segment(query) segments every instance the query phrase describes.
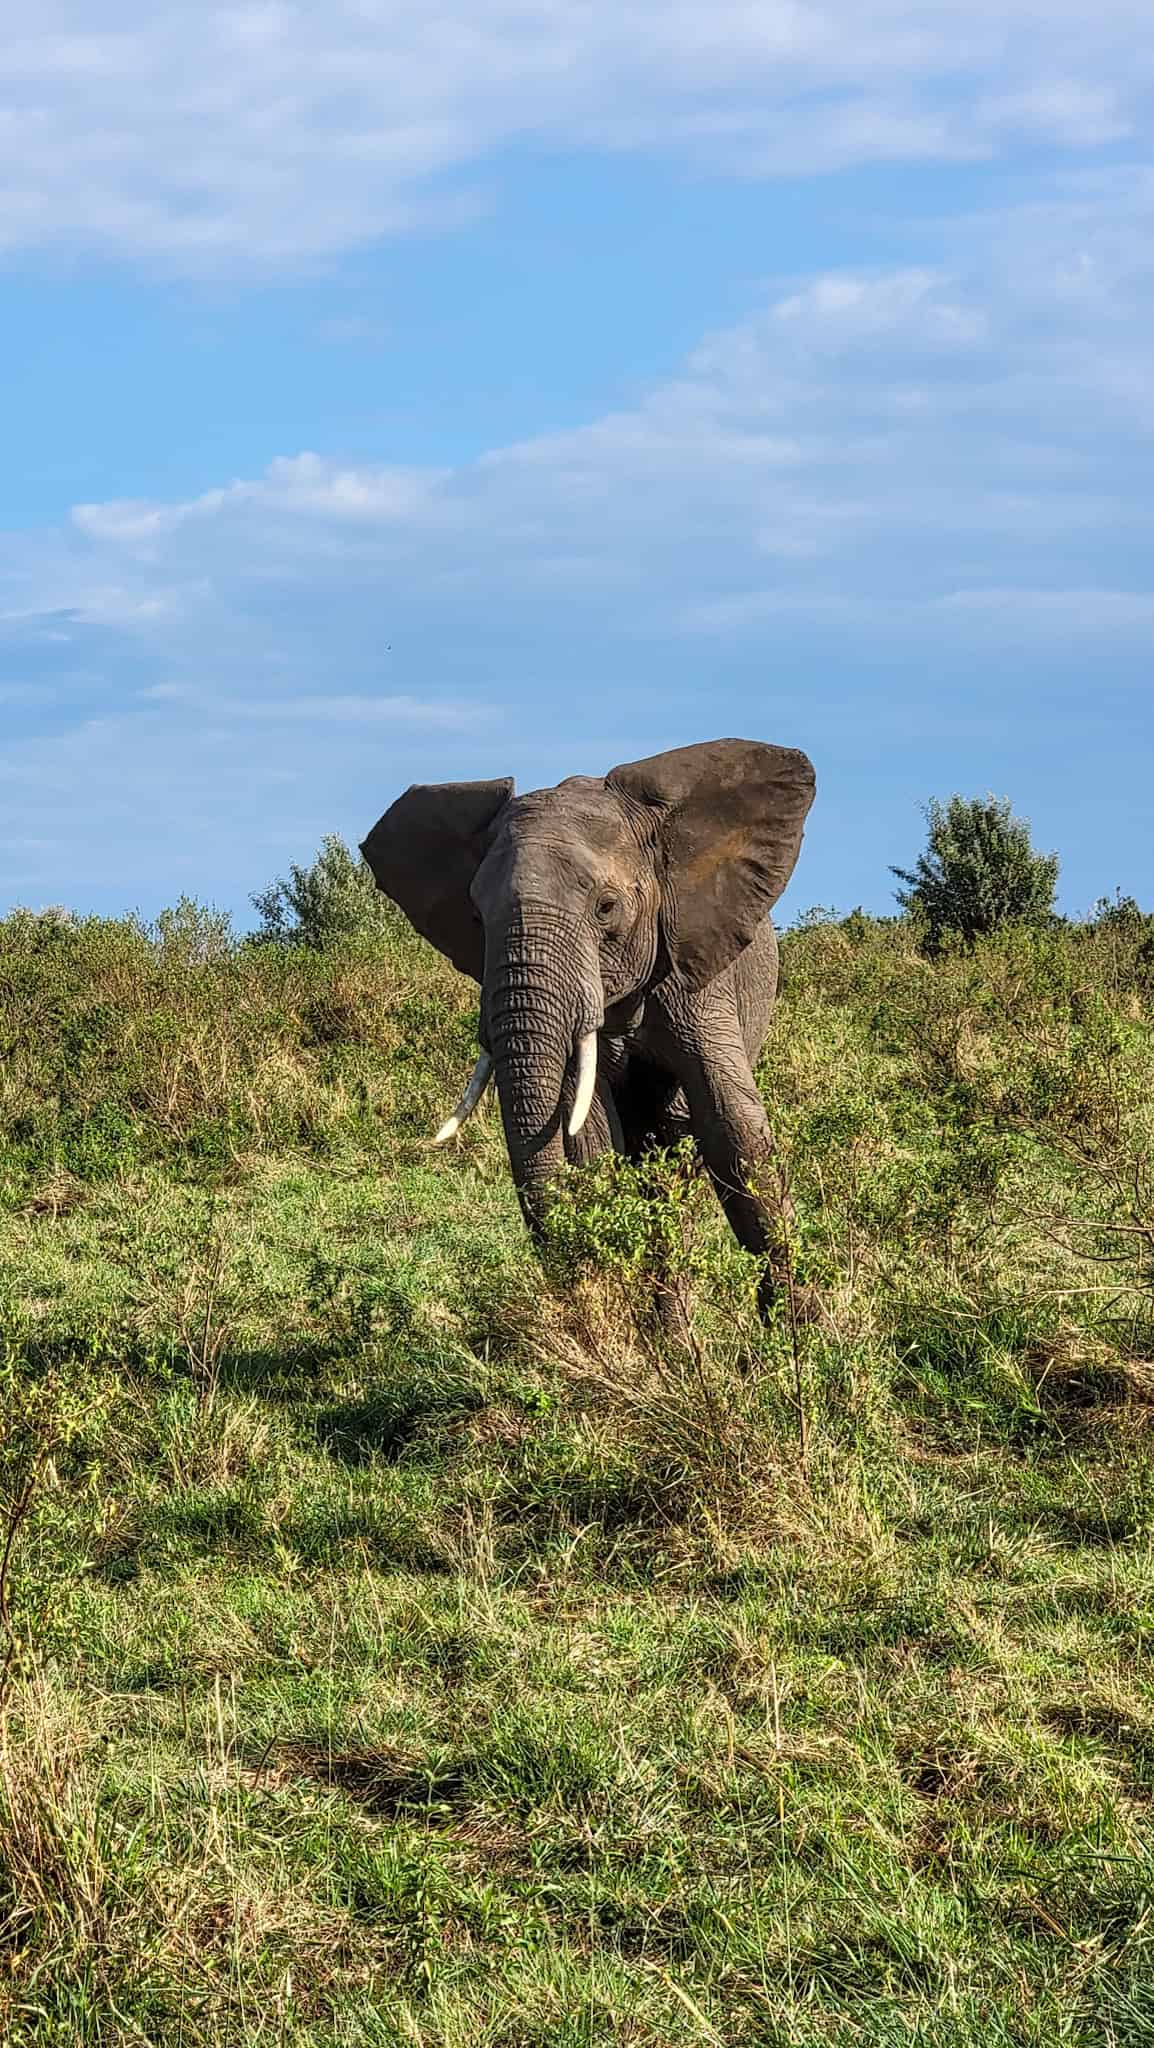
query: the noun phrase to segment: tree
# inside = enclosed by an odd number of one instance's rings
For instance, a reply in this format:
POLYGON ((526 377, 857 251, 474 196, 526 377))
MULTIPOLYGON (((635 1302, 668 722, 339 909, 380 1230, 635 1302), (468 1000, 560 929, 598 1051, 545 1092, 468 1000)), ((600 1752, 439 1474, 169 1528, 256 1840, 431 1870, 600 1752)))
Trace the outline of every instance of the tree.
POLYGON ((898 903, 925 920, 928 947, 934 951, 950 933, 970 942, 1009 923, 1044 923, 1052 917, 1059 866, 1057 854, 1037 854, 1031 846, 1028 822, 1014 817, 1008 799, 967 799, 954 794, 945 805, 934 799, 925 810, 929 828, 928 844, 912 870, 890 869, 907 888, 895 892, 898 903))
POLYGON ((318 950, 342 940, 361 938, 378 939, 396 933, 401 920, 397 908, 379 892, 364 858, 355 857, 338 834, 325 836, 315 861, 308 868, 291 863, 288 879, 278 878, 266 890, 252 894, 251 900, 263 923, 253 937, 259 943, 306 946, 318 950))
POLYGON ((1133 895, 1124 895, 1117 888, 1113 897, 1104 896, 1098 900, 1091 915, 1090 923, 1094 928, 1110 930, 1121 936, 1141 936, 1154 921, 1148 914, 1143 912, 1133 895))
POLYGON ((237 945, 230 915, 182 895, 175 906, 160 911, 150 933, 163 952, 199 964, 228 958, 237 945))

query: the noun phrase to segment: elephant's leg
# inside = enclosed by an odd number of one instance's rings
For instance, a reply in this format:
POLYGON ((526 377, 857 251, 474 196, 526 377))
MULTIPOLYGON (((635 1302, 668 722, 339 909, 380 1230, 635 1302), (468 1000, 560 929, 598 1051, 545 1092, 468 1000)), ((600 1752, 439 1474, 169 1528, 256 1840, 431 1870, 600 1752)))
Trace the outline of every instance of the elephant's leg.
POLYGON ((765 1106, 757 1087, 733 983, 717 984, 695 996, 672 1000, 651 1026, 665 1058, 681 1080, 695 1141, 724 1213, 739 1244, 765 1262, 757 1296, 763 1313, 772 1306, 789 1273, 789 1199, 779 1173, 765 1106))
POLYGON ((692 1139, 694 1135, 689 1105, 684 1089, 679 1085, 675 1085, 669 1094, 656 1120, 652 1141, 661 1149, 672 1150, 692 1139))
POLYGON ((675 1099, 680 1097, 685 1113, 684 1134, 688 1134, 688 1110, 675 1077, 642 1056, 634 1054, 622 1066, 615 1083, 615 1094, 622 1132, 623 1150, 635 1163, 655 1147, 677 1141, 672 1135, 671 1111, 675 1099))
POLYGON ((727 1064, 723 1071, 703 1065, 698 1075, 690 1079, 687 1089, 697 1141, 718 1199, 739 1245, 765 1261, 757 1295, 762 1311, 771 1308, 788 1273, 788 1199, 778 1171, 765 1108, 751 1072, 734 1072, 727 1064))

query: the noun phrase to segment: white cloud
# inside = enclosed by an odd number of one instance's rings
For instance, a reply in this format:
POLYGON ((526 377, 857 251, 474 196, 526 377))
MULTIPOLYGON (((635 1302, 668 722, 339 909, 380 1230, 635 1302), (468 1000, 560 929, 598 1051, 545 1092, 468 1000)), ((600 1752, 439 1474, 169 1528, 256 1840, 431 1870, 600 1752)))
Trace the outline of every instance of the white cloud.
POLYGON ((978 104, 978 119, 995 131, 1031 136, 1073 148, 1091 148, 1123 140, 1132 133, 1131 122, 1124 110, 1124 93, 1109 86, 1088 85, 1075 78, 1040 80, 1019 91, 985 98, 978 104))
POLYGON ((829 589, 785 589, 755 590, 688 606, 679 616, 686 629, 705 634, 738 633, 793 619, 875 632, 891 640, 912 633, 926 638, 935 621, 950 620, 952 629, 972 636, 975 631, 1008 647, 1025 639, 1051 643, 1082 634, 1104 648, 1116 637, 1144 640, 1154 627, 1154 596, 1142 590, 1087 588, 1035 589, 1011 585, 1006 587, 973 587, 934 596, 896 596, 863 592, 841 595, 829 589))
POLYGON ((1115 631, 1148 633, 1154 626, 1154 594, 1146 591, 1088 588, 1035 590, 1019 588, 976 588, 955 592, 936 601, 941 610, 985 619, 997 627, 1051 630, 1066 634, 1080 631, 1098 638, 1115 631))
POLYGON ((298 455, 274 459, 261 479, 236 480, 186 501, 167 504, 128 500, 76 505, 71 511, 71 522, 78 531, 96 540, 126 546, 131 552, 152 553, 159 542, 189 522, 210 520, 246 507, 262 507, 294 514, 311 514, 342 521, 409 521, 431 498, 442 472, 392 467, 364 469, 338 465, 306 450, 298 455))
MULTIPOLYGON (((77 874, 133 897, 124 875, 151 875, 156 844, 179 846, 183 868, 165 860, 166 890, 258 886, 293 832, 302 855, 330 828, 356 835, 406 781, 516 772, 522 786, 728 727, 794 738, 823 758, 840 810, 870 842, 869 776, 916 747, 916 781, 900 793, 914 819, 931 752, 977 762, 975 785, 1031 786, 1006 760, 1007 732, 1027 765, 1048 753, 1047 792, 1077 771, 1084 810, 1092 758, 1101 827, 1148 844, 1140 814, 1153 767, 1143 679, 1154 616, 1150 568, 1154 174, 1070 178, 1040 204, 938 230, 936 261, 781 281, 752 316, 703 339, 678 372, 627 407, 574 428, 508 444, 454 468, 362 463, 306 450, 183 501, 86 504, 59 534, 8 537, 0 556, 17 688, 58 662, 106 675, 106 716, 80 719, 93 700, 57 695, 54 729, 4 747, 5 830, 35 838, 47 815, 68 816, 77 874)), ((64 856, 53 855, 36 887, 46 900, 76 893, 64 856)), ((1100 880, 1138 876, 1122 854, 1100 880)))
MULTIPOLYGON (((1148 531, 1148 477, 1139 442, 1154 429, 1154 384, 1147 339, 1154 314, 1154 272, 1146 255, 1154 225, 1154 176, 1076 182, 1044 206, 964 224, 937 264, 875 272, 836 272, 781 287, 759 314, 703 340, 681 371, 629 409, 498 449, 457 468, 339 462, 305 451, 180 503, 113 501, 74 509, 71 546, 37 576, 41 609, 149 631, 174 654, 187 636, 251 648, 254 620, 294 664, 298 654, 275 609, 307 601, 336 619, 347 602, 387 619, 422 611, 434 633, 478 606, 586 603, 592 588, 637 626, 677 611, 698 632, 788 613, 822 615, 939 603, 988 620, 1020 590, 1019 619, 1093 616, 1101 631, 1134 631, 1147 616, 1106 554, 1143 546, 1148 531)), ((424 696, 397 686, 397 703, 424 696)))
POLYGON ((217 715, 270 722, 297 722, 325 726, 378 726, 423 727, 439 730, 472 730, 493 717, 493 707, 469 702, 422 700, 410 696, 310 695, 282 699, 250 700, 231 698, 214 705, 217 715))
POLYGON ((956 282, 928 268, 910 268, 871 278, 842 275, 822 276, 774 306, 771 318, 804 335, 811 347, 834 351, 877 337, 887 342, 894 338, 946 352, 969 348, 985 339, 988 319, 981 308, 960 301, 956 282))
POLYGON ((244 274, 312 262, 379 237, 460 222, 479 201, 465 183, 502 144, 670 153, 748 175, 792 174, 876 161, 964 161, 991 155, 1017 140, 1090 150, 1134 132, 1154 71, 1147 0, 1055 0, 1042 12, 1029 0, 942 0, 931 10, 904 0, 759 0, 550 0, 448 0, 434 9, 413 0, 332 0, 324 7, 98 0, 45 0, 0 47, 0 250, 67 245, 188 271, 244 274))

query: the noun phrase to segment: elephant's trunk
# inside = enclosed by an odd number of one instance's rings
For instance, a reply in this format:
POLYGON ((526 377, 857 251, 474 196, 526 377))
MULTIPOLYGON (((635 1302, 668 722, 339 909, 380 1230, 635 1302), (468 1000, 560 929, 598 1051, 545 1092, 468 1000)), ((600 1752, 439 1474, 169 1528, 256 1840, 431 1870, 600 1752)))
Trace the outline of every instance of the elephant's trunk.
MULTIPOLYGON (((500 935, 488 934, 482 1013, 486 1041, 493 1057, 505 1135, 513 1176, 527 1220, 534 1228, 541 1224, 549 1184, 566 1159, 564 1105, 567 1074, 576 1073, 578 1048, 603 1022, 603 1001, 595 956, 578 926, 547 911, 520 911, 500 935)), ((589 1096, 588 1054, 584 1063, 585 1093, 589 1096)))

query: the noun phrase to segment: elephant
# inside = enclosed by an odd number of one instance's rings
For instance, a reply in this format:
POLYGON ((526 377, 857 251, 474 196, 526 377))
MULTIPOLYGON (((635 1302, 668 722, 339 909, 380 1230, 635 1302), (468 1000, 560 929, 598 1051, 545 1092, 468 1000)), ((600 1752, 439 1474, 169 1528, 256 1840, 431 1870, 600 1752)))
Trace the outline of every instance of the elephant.
POLYGON ((419 933, 480 986, 479 1059, 461 1102, 436 1135, 441 1144, 456 1134, 495 1076, 509 1160, 526 1223, 540 1240, 553 1182, 565 1162, 587 1164, 612 1148, 633 1158, 691 1136, 738 1243, 762 1260, 758 1302, 768 1311, 781 1280, 782 1212, 768 1119, 752 1070, 767 1033, 778 985, 778 947, 770 913, 794 870, 815 789, 814 767, 800 750, 729 737, 687 746, 516 797, 512 779, 410 786, 379 819, 359 848, 379 888, 399 906, 419 933))

